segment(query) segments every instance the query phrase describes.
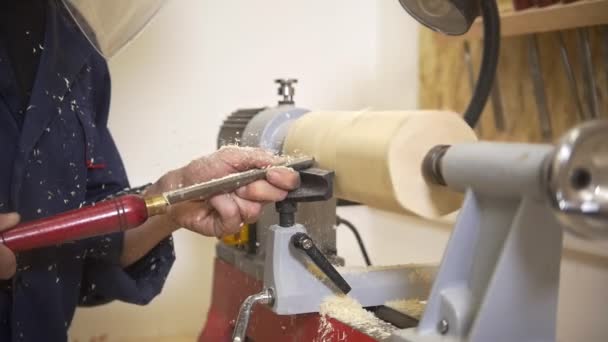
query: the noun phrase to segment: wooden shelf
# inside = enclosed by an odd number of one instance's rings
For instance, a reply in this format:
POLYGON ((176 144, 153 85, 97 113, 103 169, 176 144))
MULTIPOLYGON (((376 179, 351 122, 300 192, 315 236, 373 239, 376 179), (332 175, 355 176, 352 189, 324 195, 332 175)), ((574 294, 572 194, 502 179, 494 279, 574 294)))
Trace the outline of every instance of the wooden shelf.
MULTIPOLYGON (((558 4, 541 8, 533 8, 521 11, 512 11, 501 13, 501 35, 505 37, 578 28, 583 27, 608 24, 608 0, 584 0, 568 4, 558 4)), ((481 38, 483 29, 480 17, 473 25, 468 33, 461 37, 469 39, 477 38, 481 38)))

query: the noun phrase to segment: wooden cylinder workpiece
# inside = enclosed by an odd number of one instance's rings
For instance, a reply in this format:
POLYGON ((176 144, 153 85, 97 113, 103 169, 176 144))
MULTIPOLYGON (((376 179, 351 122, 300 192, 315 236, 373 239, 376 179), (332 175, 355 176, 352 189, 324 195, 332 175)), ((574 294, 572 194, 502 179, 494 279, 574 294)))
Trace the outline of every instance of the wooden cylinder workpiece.
POLYGON ((421 172, 422 161, 427 153, 433 146, 475 141, 475 133, 456 113, 442 111, 396 111, 374 112, 369 111, 349 112, 320 111, 306 114, 291 126, 284 145, 284 152, 291 154, 303 154, 313 156, 320 167, 335 170, 335 194, 339 198, 357 202, 381 209, 435 219, 446 215, 458 209, 462 202, 462 194, 451 191, 445 187, 427 184, 421 172))

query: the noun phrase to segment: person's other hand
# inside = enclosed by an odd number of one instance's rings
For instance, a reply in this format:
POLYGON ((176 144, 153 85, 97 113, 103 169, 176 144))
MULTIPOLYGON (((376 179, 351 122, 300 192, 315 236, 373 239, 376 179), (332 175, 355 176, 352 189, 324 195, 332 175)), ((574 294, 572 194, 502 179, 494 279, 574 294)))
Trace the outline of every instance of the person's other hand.
MULTIPOLYGON (((15 274, 16 270, 16 259, 14 253, 8 248, 2 244, 0 244, 0 279, 4 280, 9 279, 15 274)), ((14 213, 7 214, 0 214, 0 232, 11 228, 18 224, 20 218, 18 214, 14 213)))
MULTIPOLYGON (((206 201, 193 201, 171 206, 168 213, 168 217, 176 226, 183 227, 203 235, 220 237, 238 232, 243 224, 255 222, 259 218, 264 203, 282 201, 289 191, 299 187, 299 174, 291 169, 278 167, 269 170, 265 180, 256 181, 238 189, 233 193, 218 195, 206 201)), ((202 182, 220 178, 235 172, 242 172, 254 168, 262 168, 279 163, 282 159, 262 149, 230 147, 225 147, 210 155, 193 161, 185 167, 169 172, 150 188, 150 192, 158 193, 202 182)))

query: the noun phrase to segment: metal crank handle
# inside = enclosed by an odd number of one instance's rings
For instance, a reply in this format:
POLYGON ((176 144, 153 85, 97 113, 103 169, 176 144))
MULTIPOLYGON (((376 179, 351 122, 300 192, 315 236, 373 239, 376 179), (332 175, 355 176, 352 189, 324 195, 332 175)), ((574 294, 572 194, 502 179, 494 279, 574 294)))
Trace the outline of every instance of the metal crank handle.
POLYGON ((233 332, 232 341, 235 342, 245 342, 247 330, 253 307, 257 303, 266 304, 271 305, 274 300, 274 295, 271 289, 265 289, 261 292, 250 296, 245 299, 245 300, 241 305, 237 318, 235 328, 233 332))

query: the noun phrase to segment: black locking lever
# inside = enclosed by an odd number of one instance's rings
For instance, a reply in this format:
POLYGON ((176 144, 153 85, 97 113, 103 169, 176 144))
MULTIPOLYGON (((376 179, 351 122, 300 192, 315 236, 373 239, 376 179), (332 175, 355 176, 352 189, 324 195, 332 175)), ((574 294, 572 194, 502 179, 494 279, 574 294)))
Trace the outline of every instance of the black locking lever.
MULTIPOLYGON (((295 214, 297 211, 297 203, 302 202, 325 201, 331 199, 333 195, 333 180, 334 172, 315 168, 311 168, 299 171, 301 180, 301 184, 299 188, 289 193, 286 199, 276 204, 276 208, 279 215, 279 225, 283 227, 290 227, 295 225, 295 214)), ((346 295, 352 289, 346 281, 322 253, 314 243, 310 236, 304 233, 297 233, 292 237, 291 242, 295 248, 303 251, 328 278, 338 288, 346 295)))
POLYGON ((306 254, 323 273, 332 281, 335 286, 341 290, 344 294, 348 294, 351 290, 351 286, 347 282, 316 246, 311 238, 306 233, 295 233, 291 240, 293 246, 305 252, 306 254))

